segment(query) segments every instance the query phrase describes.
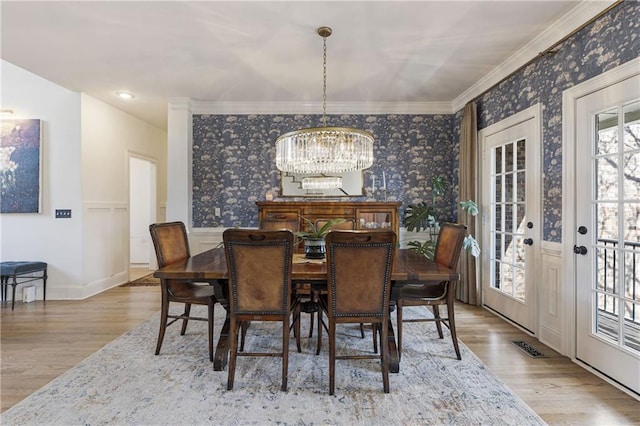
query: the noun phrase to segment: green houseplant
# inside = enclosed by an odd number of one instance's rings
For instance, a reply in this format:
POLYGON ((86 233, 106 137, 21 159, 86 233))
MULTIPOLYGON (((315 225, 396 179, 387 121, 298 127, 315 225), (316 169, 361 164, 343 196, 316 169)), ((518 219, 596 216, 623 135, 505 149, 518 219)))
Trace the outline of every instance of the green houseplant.
MULTIPOLYGON (((443 177, 439 176, 432 179, 431 203, 423 201, 416 204, 410 204, 405 211, 404 223, 406 230, 419 232, 424 231, 428 231, 428 239, 425 241, 411 241, 407 243, 408 247, 417 252, 433 260, 437 236, 439 231, 439 223, 443 219, 436 207, 436 201, 438 197, 442 197, 446 192, 447 184, 443 177)), ((480 252, 479 244, 472 235, 467 235, 463 243, 463 247, 467 252, 475 257, 479 256, 480 252)), ((465 213, 475 216, 478 214, 478 205, 472 200, 460 201, 460 206, 465 213)))
POLYGON ((293 233, 304 241, 305 249, 305 257, 313 259, 320 259, 324 258, 326 250, 325 243, 325 237, 331 230, 333 226, 345 222, 345 219, 329 219, 321 227, 317 227, 312 221, 307 218, 300 216, 307 224, 307 231, 300 231, 293 233))

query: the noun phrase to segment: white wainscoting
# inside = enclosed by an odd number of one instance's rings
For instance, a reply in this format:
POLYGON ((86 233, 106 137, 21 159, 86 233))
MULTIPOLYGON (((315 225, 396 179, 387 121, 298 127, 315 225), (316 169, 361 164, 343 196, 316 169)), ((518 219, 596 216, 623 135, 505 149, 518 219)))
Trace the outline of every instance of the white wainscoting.
POLYGON ((91 296, 126 282, 128 278, 129 256, 129 216, 127 203, 88 202, 84 204, 84 216, 83 220, 84 226, 83 240, 84 248, 84 284, 80 294, 73 298, 83 299, 91 296))
POLYGON ((562 353, 562 342, 563 338, 562 333, 563 328, 561 312, 563 308, 562 293, 563 295, 562 282, 563 271, 562 258, 562 243, 543 242, 541 250, 542 260, 541 282, 539 283, 539 305, 538 309, 539 317, 539 340, 546 345, 559 352, 562 353))

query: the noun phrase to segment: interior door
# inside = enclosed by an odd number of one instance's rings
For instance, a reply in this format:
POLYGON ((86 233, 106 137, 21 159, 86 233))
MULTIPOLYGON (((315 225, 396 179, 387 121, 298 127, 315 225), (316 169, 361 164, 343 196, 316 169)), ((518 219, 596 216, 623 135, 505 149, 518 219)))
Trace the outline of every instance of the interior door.
POLYGON ((523 114, 524 120, 515 119, 515 124, 493 130, 483 131, 482 141, 483 163, 482 167, 483 175, 483 247, 482 296, 483 304, 532 333, 537 334, 537 288, 535 274, 541 236, 541 225, 539 209, 540 175, 539 154, 540 148, 539 115, 533 114, 534 109, 523 114))
POLYGON ((578 99, 576 105, 576 223, 574 252, 576 257, 576 357, 637 393, 640 393, 640 76, 636 76, 578 99))

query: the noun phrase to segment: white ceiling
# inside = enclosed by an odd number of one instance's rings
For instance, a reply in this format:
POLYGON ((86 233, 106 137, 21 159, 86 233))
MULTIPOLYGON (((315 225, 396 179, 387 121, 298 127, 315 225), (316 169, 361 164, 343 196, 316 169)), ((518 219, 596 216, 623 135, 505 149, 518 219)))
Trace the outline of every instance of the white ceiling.
POLYGON ((483 81, 488 86, 490 74, 545 32, 548 47, 562 36, 544 29, 557 27, 585 3, 570 1, 337 1, 286 2, 282 1, 164 1, 18 2, 3 0, 1 4, 1 57, 5 60, 74 91, 80 91, 130 113, 161 128, 166 128, 167 103, 169 99, 186 97, 202 101, 225 104, 280 103, 322 105, 322 38, 316 34, 316 28, 325 24, 333 28, 333 35, 328 38, 327 73, 328 114, 332 112, 331 103, 430 105, 449 111, 483 81), (126 102, 114 97, 117 90, 126 90, 135 94, 135 100, 126 102))

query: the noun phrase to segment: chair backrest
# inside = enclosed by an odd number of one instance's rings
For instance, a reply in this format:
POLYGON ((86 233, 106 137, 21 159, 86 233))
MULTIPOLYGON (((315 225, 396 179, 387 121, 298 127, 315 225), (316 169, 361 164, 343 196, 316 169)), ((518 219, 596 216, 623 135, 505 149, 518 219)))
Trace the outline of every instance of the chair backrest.
POLYGON ((392 231, 384 231, 380 230, 369 231, 331 231, 326 237, 326 254, 328 270, 328 300, 329 314, 336 319, 343 318, 387 318, 388 310, 392 267, 396 245, 397 235, 392 231))
POLYGON ((190 252, 188 239, 185 226, 183 222, 169 222, 167 223, 159 223, 150 225, 149 228, 157 258, 158 267, 161 268, 165 266, 190 257, 190 252))
POLYGON ((287 315, 290 308, 292 263, 294 244, 294 237, 292 232, 288 230, 269 231, 245 229, 226 229, 223 234, 223 238, 229 278, 229 305, 231 315, 252 315, 265 317, 287 315))
POLYGON ((261 230, 280 230, 284 229, 289 230, 293 232, 299 232, 299 219, 264 219, 260 221, 259 228, 261 230))
POLYGON ((450 223, 445 222, 441 224, 436 245, 434 257, 434 261, 439 264, 446 266, 451 269, 456 270, 464 239, 467 234, 467 225, 450 223))
MULTIPOLYGON (((345 219, 345 221, 340 223, 335 224, 331 226, 331 230, 355 230, 356 228, 354 219, 345 219)), ((327 219, 317 219, 315 223, 316 228, 319 229, 323 227, 327 223, 331 220, 327 219)))

